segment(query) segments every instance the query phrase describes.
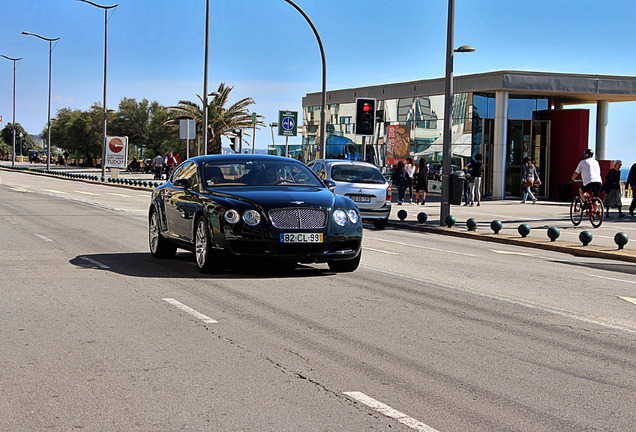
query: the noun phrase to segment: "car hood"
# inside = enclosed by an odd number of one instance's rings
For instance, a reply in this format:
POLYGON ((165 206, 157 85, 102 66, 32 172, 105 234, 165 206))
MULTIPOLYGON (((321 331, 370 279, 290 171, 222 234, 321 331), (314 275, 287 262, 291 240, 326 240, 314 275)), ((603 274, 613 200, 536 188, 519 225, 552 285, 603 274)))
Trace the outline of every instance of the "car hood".
POLYGON ((262 186, 264 187, 252 188, 233 187, 231 188, 218 188, 214 194, 209 194, 228 201, 228 205, 232 201, 248 202, 253 205, 267 209, 302 206, 305 207, 313 207, 334 208, 336 197, 329 189, 310 187, 298 187, 292 186, 284 187, 276 186, 270 187, 262 186))

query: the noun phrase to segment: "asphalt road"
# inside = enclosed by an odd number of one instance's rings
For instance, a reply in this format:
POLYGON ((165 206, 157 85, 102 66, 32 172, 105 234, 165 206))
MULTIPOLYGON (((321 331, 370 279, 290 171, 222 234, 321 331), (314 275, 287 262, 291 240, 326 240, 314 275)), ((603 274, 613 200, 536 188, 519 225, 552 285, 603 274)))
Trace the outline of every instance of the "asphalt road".
POLYGON ((562 254, 411 231, 365 229, 362 266, 353 274, 334 274, 322 263, 288 271, 246 263, 219 275, 199 275, 190 253, 180 252, 174 260, 155 260, 148 254, 146 213, 150 192, 1 171, 0 176, 0 287, 3 334, 0 344, 0 431, 62 430, 123 431, 360 431, 364 430, 475 431, 634 431, 636 416, 636 303, 636 264, 585 259, 562 254))

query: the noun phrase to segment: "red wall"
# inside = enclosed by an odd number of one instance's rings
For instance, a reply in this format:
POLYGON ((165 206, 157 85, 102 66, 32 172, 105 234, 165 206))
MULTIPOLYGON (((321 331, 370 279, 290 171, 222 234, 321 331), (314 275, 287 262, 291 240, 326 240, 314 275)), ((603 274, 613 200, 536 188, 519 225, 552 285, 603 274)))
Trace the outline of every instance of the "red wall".
POLYGON ((576 189, 570 187, 569 181, 579 162, 583 157, 584 150, 588 148, 589 128, 589 109, 569 109, 567 110, 550 110, 548 115, 551 122, 550 179, 550 197, 560 199, 569 200, 576 189))

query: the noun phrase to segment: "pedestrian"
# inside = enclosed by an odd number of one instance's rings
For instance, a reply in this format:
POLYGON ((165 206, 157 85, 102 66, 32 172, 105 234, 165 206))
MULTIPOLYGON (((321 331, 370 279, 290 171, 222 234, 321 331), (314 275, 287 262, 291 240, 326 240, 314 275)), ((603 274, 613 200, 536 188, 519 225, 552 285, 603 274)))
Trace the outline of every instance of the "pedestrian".
POLYGON ((634 217, 634 212, 636 209, 636 162, 631 166, 626 182, 626 186, 630 187, 632 191, 632 200, 629 207, 629 212, 630 216, 634 217))
POLYGON ((406 187, 407 181, 406 179, 407 177, 404 160, 400 160, 397 165, 392 175, 393 186, 398 189, 398 205, 402 205, 404 198, 406 187))
POLYGON ((471 184, 474 180, 471 175, 472 169, 472 165, 475 161, 471 158, 467 165, 462 168, 462 170, 464 173, 464 191, 463 189, 464 206, 468 206, 470 202, 470 190, 471 184))
POLYGON ((164 162, 166 169, 166 181, 172 173, 172 172, 176 167, 177 161, 172 152, 169 152, 166 156, 164 162))
POLYGON ((153 160, 152 162, 152 166, 154 169, 154 179, 157 180, 161 180, 162 173, 164 161, 162 156, 158 153, 153 160))
POLYGON ((606 209, 605 217, 610 219, 610 208, 614 207, 618 209, 619 214, 619 218, 623 218, 625 215, 622 211, 622 206, 620 186, 620 169, 623 161, 615 160, 613 168, 610 169, 605 177, 605 182, 603 185, 601 190, 605 192, 604 205, 606 209))
POLYGON ((406 160, 405 168, 407 176, 407 181, 406 188, 409 192, 409 199, 408 203, 412 203, 413 197, 413 189, 415 181, 414 176, 416 168, 412 157, 408 156, 406 160))
POLYGON ((415 204, 425 205, 426 196, 428 192, 428 166, 424 157, 420 158, 418 166, 416 168, 414 176, 416 197, 415 204), (421 197, 421 203, 420 200, 420 195, 421 197))
POLYGON ((530 157, 526 157, 523 159, 522 172, 522 177, 521 181, 523 189, 523 198, 520 204, 525 204, 529 196, 532 200, 534 206, 537 200, 533 194, 531 190, 535 183, 539 178, 537 173, 536 168, 532 162, 530 157))
POLYGON ((598 197, 602 182, 601 172, 599 162, 592 158, 594 154, 592 150, 586 149, 584 152, 584 158, 579 163, 574 173, 572 174, 571 179, 575 180, 579 175, 582 179, 582 186, 579 190, 579 197, 585 202, 586 200, 585 193, 591 191, 592 197, 598 197))
POLYGON ((68 161, 70 154, 67 149, 63 154, 64 166, 67 167, 68 165, 68 161))
POLYGON ((471 170, 470 175, 473 180, 470 184, 470 200, 471 198, 470 206, 474 205, 475 201, 477 202, 477 206, 480 206, 481 192, 481 181, 483 174, 484 170, 484 166, 482 161, 483 157, 479 153, 475 155, 475 159, 471 166, 471 170))

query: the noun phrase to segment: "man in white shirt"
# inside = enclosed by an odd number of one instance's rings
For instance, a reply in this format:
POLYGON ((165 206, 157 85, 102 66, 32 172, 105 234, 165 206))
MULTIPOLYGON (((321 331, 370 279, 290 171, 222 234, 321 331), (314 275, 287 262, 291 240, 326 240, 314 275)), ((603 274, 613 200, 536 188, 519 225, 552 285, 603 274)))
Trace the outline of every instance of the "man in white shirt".
POLYGON ((598 162, 593 157, 593 153, 590 149, 586 149, 584 153, 584 159, 580 161, 575 171, 572 176, 572 180, 574 180, 579 176, 581 177, 583 186, 579 190, 579 194, 582 200, 585 200, 585 192, 591 191, 593 197, 598 197, 602 183, 601 170, 598 162))
POLYGON ((154 166, 155 174, 154 179, 159 179, 160 181, 164 162, 163 157, 159 154, 157 154, 153 160, 152 163, 153 168, 154 166))

